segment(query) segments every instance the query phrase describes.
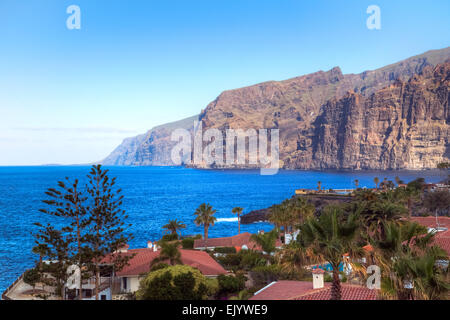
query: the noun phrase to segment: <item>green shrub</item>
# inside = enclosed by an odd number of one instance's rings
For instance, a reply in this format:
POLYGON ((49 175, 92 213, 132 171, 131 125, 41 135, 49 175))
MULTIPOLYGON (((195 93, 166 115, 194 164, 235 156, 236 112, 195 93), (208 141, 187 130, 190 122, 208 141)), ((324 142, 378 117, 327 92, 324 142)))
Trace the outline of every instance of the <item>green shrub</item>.
POLYGON ((239 267, 241 263, 242 257, 240 254, 227 254, 229 255, 221 256, 220 256, 216 258, 218 262, 222 264, 226 269, 230 269, 237 268, 239 267))
POLYGON ((213 297, 214 296, 218 293, 219 289, 219 285, 218 280, 217 278, 206 278, 206 283, 208 290, 207 289, 207 294, 209 297, 213 297))
POLYGON ((184 239, 183 239, 181 243, 182 243, 182 248, 185 249, 193 249, 194 247, 194 238, 186 238, 184 239))
POLYGON ((41 277, 39 272, 37 269, 33 268, 26 271, 25 272, 23 276, 23 281, 27 284, 31 285, 34 288, 37 282, 39 282, 41 277))
POLYGON ((260 252, 248 250, 244 250, 239 252, 240 256, 241 254, 241 259, 240 268, 244 270, 250 270, 255 267, 260 266, 262 266, 266 264, 266 260, 265 259, 260 252))
POLYGON ((171 241, 178 240, 178 234, 174 233, 172 234, 167 234, 163 236, 161 240, 164 241, 171 241))
POLYGON ((219 275, 217 279, 218 279, 219 289, 219 294, 225 295, 226 294, 232 293, 236 293, 244 289, 245 287, 245 277, 242 275, 233 276, 219 275))
POLYGON ((246 289, 245 289, 241 291, 240 291, 237 296, 230 297, 229 301, 230 300, 247 300, 253 296, 253 293, 246 289))
POLYGON ((228 254, 232 253, 236 253, 236 248, 234 247, 216 247, 215 249, 214 247, 214 252, 219 253, 228 254))
POLYGON ((141 280, 139 289, 136 293, 136 298, 139 300, 199 300, 207 298, 208 290, 208 283, 206 277, 201 274, 199 270, 189 266, 183 265, 174 265, 176 266, 171 266, 151 272, 143 279, 141 280))
POLYGON ((224 256, 216 258, 225 268, 231 270, 235 271, 240 270, 244 270, 248 271, 257 266, 261 266, 266 264, 266 261, 260 252, 249 250, 242 250, 237 253, 230 253, 224 256))

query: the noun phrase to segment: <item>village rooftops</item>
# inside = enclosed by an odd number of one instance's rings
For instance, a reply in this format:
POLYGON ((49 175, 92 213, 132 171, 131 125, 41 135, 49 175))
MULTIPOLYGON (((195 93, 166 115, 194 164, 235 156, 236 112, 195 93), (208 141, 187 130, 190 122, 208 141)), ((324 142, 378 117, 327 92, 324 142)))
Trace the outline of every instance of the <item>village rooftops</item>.
MULTIPOLYGON (((206 242, 204 239, 196 239, 194 242, 194 249, 205 249, 206 245, 208 248, 225 247, 234 247, 238 250, 245 246, 249 249, 255 250, 262 251, 261 247, 251 240, 252 233, 247 232, 246 232, 230 237, 213 238, 209 238, 206 242)), ((276 242, 276 247, 281 247, 282 245, 281 241, 278 238, 276 242)))
MULTIPOLYGON (((132 249, 125 252, 121 252, 121 255, 135 255, 121 271, 117 272, 117 276, 121 277, 138 276, 150 272, 151 264, 155 258, 159 257, 160 251, 155 251, 150 248, 142 248, 138 249, 132 249)), ((205 252, 200 251, 180 249, 182 263, 199 269, 202 274, 206 276, 215 276, 228 273, 225 269, 205 252)), ((104 259, 108 261, 108 257, 104 259)))
POLYGON ((430 231, 435 232, 435 238, 434 243, 439 246, 446 251, 450 257, 450 217, 437 216, 437 220, 438 224, 436 222, 436 216, 428 216, 426 217, 411 217, 410 220, 418 223, 424 226, 429 228, 430 231))
MULTIPOLYGON (((313 289, 313 283, 308 281, 286 281, 282 280, 271 284, 262 289, 249 299, 252 300, 331 300, 331 283, 325 283, 324 288, 313 289)), ((344 300, 377 300, 377 290, 357 285, 352 285, 344 283, 341 283, 342 292, 341 299, 344 300)))

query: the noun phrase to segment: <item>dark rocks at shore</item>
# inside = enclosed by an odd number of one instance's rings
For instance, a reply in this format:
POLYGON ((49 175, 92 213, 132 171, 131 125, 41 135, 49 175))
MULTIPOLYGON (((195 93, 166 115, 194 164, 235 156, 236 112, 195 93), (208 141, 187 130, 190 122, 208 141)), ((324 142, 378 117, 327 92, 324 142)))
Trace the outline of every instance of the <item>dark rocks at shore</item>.
MULTIPOLYGON (((352 199, 352 196, 338 195, 334 195, 324 194, 322 195, 305 195, 307 196, 299 195, 295 195, 291 198, 300 197, 305 197, 314 205, 316 209, 316 213, 320 212, 325 206, 335 204, 349 203, 352 199)), ((269 208, 265 208, 251 211, 248 213, 241 216, 241 224, 249 224, 259 222, 267 222, 269 218, 270 212, 270 206, 269 208)))
POLYGON ((270 212, 270 208, 264 208, 266 209, 253 210, 248 213, 241 216, 241 224, 249 224, 259 222, 263 222, 268 221, 268 219, 270 212))

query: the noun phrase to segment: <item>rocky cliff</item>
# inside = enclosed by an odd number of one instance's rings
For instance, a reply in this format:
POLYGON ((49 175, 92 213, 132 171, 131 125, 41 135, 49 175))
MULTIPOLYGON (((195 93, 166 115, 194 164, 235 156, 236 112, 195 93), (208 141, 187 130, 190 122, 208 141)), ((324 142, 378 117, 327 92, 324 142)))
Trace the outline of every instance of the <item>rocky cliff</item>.
POLYGON ((398 80, 389 86, 379 90, 368 97, 351 91, 339 99, 334 98, 325 103, 319 115, 308 130, 304 132, 304 136, 311 144, 307 147, 301 148, 284 156, 285 167, 308 169, 418 169, 435 168, 438 163, 448 161, 450 154, 450 115, 449 111, 450 83, 450 61, 434 67, 426 66, 419 75, 414 75, 407 81, 398 80))
MULTIPOLYGON (((213 128, 224 130, 230 128, 243 129, 278 128, 280 135, 280 162, 282 167, 293 169, 412 169, 433 168, 438 162, 449 159, 448 64, 441 64, 450 57, 450 48, 428 52, 382 68, 357 74, 343 74, 338 66, 326 72, 322 71, 283 81, 272 81, 234 90, 225 91, 206 107, 199 116, 204 129, 213 128)), ((120 165, 171 165, 170 156, 171 146, 170 133, 174 123, 150 130, 147 134, 125 141, 102 163, 120 165)), ((174 124, 180 127, 192 128, 194 117, 174 124)))
POLYGON ((100 162, 105 165, 124 166, 161 166, 172 165, 171 156, 171 150, 176 143, 171 141, 171 135, 172 131, 178 128, 189 130, 193 130, 193 122, 198 119, 198 115, 178 121, 155 127, 144 134, 134 137, 125 139, 108 157, 100 162))

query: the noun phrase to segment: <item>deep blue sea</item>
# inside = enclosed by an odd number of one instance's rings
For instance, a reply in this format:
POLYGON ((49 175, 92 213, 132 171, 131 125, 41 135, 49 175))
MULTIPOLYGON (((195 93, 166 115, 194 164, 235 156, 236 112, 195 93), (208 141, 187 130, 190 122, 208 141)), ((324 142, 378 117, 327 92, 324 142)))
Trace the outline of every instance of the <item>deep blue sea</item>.
MULTIPOLYGON (((396 175, 407 182, 421 176, 430 182, 437 182, 444 178, 438 171, 408 172, 325 172, 303 171, 282 171, 272 176, 261 176, 258 170, 200 170, 175 167, 110 167, 110 176, 117 176, 117 185, 124 190, 124 208, 128 214, 134 239, 130 244, 130 248, 145 247, 148 240, 158 240, 162 234, 161 226, 171 219, 182 220, 187 226, 183 234, 196 234, 204 232, 202 227, 196 227, 193 222, 195 209, 203 202, 209 202, 217 211, 216 215, 219 220, 210 230, 210 237, 229 236, 237 233, 237 222, 230 210, 236 206, 243 207, 245 212, 270 206, 292 196, 296 188, 316 188, 320 179, 323 188, 352 188, 354 179, 359 179, 359 187, 374 187, 373 178, 377 175, 381 180, 385 177, 393 180, 396 175)), ((89 167, 67 166, 46 167, 0 167, 0 293, 26 269, 33 266, 36 256, 30 252, 34 242, 31 233, 35 229, 33 222, 46 222, 53 218, 39 212, 43 206, 41 201, 46 198, 44 193, 47 188, 56 186, 57 181, 66 177, 83 179, 89 171, 89 167)), ((270 230, 272 226, 266 222, 241 226, 242 231, 270 230)))

